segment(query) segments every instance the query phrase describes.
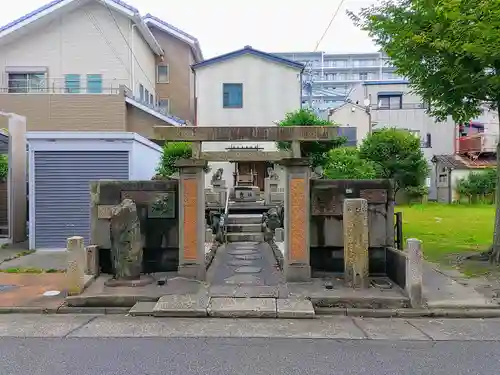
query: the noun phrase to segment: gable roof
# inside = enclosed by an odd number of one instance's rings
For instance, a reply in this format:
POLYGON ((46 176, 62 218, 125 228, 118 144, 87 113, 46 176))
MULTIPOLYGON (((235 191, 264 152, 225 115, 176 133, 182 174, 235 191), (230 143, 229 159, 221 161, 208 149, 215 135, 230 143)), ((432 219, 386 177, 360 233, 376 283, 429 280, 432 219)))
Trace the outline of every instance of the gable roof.
POLYGON ((492 156, 481 158, 474 160, 464 157, 460 155, 455 154, 453 155, 434 155, 431 161, 434 163, 441 163, 441 166, 451 169, 481 169, 495 167, 496 165, 496 156, 492 156))
MULTIPOLYGON (((54 0, 49 3, 1 27, 0 28, 0 39, 15 32, 20 30, 25 26, 42 19, 44 17, 58 10, 64 10, 68 6, 75 3, 78 7, 86 3, 79 3, 80 0, 54 0)), ((154 53, 158 55, 163 55, 163 50, 141 17, 137 9, 120 0, 94 0, 109 8, 108 9, 116 11, 132 20, 136 24, 139 31, 154 53)))
POLYGON ((188 44, 191 48, 197 62, 203 61, 203 56, 200 45, 198 39, 191 35, 162 20, 148 13, 143 18, 144 22, 150 27, 154 27, 188 44))
POLYGON ((221 62, 248 54, 259 57, 264 59, 291 67, 296 69, 303 70, 305 66, 300 63, 268 53, 254 49, 250 46, 245 46, 244 48, 239 50, 224 54, 192 65, 192 70, 221 62))
POLYGON ((348 106, 357 108, 364 112, 366 112, 366 108, 358 104, 351 102, 348 101, 335 108, 331 109, 329 114, 331 115, 348 106))

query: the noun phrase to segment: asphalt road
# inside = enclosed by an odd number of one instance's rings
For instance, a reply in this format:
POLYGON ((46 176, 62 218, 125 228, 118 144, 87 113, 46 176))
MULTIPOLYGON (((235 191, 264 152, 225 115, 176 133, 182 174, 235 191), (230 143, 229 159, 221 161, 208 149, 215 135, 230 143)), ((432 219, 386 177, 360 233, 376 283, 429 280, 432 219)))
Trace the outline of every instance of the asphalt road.
POLYGON ((424 341, 417 342, 393 341, 312 339, 218 338, 23 338, 5 338, 0 338, 0 374, 5 375, 159 375, 257 375, 261 374, 334 375, 346 374, 361 375, 451 375, 495 375, 499 374, 500 342, 470 341, 457 342, 451 341, 440 342, 424 341))

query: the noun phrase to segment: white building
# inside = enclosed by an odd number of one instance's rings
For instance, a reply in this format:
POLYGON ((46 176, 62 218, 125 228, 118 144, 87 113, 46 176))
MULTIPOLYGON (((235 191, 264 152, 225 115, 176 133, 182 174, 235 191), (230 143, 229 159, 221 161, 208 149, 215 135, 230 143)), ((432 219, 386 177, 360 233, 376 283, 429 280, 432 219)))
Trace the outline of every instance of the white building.
MULTIPOLYGON (((278 56, 306 64, 304 81, 312 81, 312 105, 322 113, 329 109, 336 108, 344 102, 360 83, 367 81, 390 80, 398 80, 402 78, 394 71, 396 70, 385 53, 381 52, 351 53, 328 53, 320 51, 316 52, 289 52, 277 53, 278 56)), ((309 97, 309 91, 304 89, 302 101, 307 104, 309 97)))
MULTIPOLYGON (((276 121, 283 119, 286 113, 300 109, 301 105, 301 76, 304 65, 277 56, 256 50, 247 45, 245 48, 204 61, 192 66, 195 74, 196 110, 196 120, 197 126, 273 126, 276 121)), ((252 172, 256 175, 256 184, 263 189, 268 165, 266 162, 240 162, 236 163, 220 162, 209 163, 213 171, 219 168, 225 169, 223 177, 229 187, 233 187, 236 173, 244 174, 252 172)), ((207 142, 202 145, 202 151, 224 151, 236 147, 253 147, 267 151, 278 151, 274 142, 245 143, 217 142, 207 142)), ((207 188, 210 183, 210 179, 206 178, 207 188)))

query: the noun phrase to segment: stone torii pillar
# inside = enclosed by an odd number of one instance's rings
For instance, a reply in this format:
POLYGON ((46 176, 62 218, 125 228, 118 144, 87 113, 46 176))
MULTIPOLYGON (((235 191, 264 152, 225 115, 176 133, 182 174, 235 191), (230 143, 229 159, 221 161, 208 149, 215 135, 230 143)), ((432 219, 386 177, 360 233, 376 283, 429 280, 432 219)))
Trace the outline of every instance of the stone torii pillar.
POLYGON ((9 139, 8 166, 9 168, 7 181, 8 183, 8 216, 9 240, 13 243, 21 242, 26 240, 27 204, 27 163, 26 140, 26 117, 18 115, 14 113, 8 113, 0 111, 0 118, 3 117, 7 119, 7 127, 9 139))

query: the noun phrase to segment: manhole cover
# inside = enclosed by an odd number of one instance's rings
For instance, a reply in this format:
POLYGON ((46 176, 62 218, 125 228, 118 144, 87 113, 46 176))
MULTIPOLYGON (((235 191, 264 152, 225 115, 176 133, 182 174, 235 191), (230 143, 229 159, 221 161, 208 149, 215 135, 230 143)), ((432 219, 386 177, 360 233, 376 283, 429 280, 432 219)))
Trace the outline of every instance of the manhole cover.
POLYGON ((43 297, 44 296, 50 297, 59 295, 62 292, 54 290, 53 290, 51 291, 47 291, 43 293, 43 297))
POLYGON ((3 292, 8 291, 14 289, 19 287, 15 285, 0 285, 0 292, 3 292))

